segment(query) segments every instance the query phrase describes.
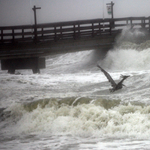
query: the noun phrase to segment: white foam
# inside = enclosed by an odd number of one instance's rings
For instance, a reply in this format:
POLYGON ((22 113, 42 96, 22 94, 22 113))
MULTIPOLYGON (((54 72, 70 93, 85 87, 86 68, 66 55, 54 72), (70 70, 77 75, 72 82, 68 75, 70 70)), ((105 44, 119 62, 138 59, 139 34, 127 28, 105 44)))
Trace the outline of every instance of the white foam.
MULTIPOLYGON (((48 106, 43 109, 39 107, 31 112, 22 111, 23 113, 21 119, 17 121, 15 125, 10 127, 13 134, 18 134, 25 133, 23 134, 36 133, 41 134, 64 135, 69 135, 67 134, 75 135, 83 137, 93 136, 98 137, 108 136, 113 137, 124 137, 126 136, 140 138, 148 138, 150 133, 150 125, 149 116, 150 106, 145 106, 145 107, 128 104, 127 106, 121 105, 115 107, 107 110, 100 106, 97 106, 93 104, 84 104, 73 107, 71 106, 61 106, 60 108, 56 107, 50 107, 48 106)), ((17 112, 17 108, 12 109, 12 114, 17 112)), ((19 105, 18 108, 19 111, 19 105)))

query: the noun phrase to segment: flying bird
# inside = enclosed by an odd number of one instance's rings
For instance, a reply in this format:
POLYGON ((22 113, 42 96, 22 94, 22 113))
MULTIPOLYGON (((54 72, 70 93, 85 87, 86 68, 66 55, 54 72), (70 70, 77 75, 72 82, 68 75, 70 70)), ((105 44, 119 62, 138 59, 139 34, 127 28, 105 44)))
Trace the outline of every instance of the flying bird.
POLYGON ((110 92, 113 92, 117 90, 122 89, 123 86, 125 86, 123 83, 124 80, 130 76, 127 76, 121 75, 122 79, 119 83, 115 83, 115 82, 112 78, 109 73, 104 70, 103 68, 98 65, 96 66, 100 68, 100 69, 104 74, 107 78, 110 83, 111 83, 112 89, 110 89, 110 92))

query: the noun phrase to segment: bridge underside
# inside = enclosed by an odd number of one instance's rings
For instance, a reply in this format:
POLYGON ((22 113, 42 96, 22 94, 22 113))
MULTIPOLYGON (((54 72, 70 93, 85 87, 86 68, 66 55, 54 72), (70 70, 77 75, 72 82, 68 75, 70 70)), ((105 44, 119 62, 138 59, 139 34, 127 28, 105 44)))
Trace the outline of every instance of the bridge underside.
POLYGON ((115 41, 117 34, 112 34, 114 35, 106 35, 94 37, 87 37, 75 40, 74 39, 70 39, 60 40, 56 42, 54 41, 40 41, 40 40, 36 43, 30 42, 16 43, 5 45, 1 45, 0 48, 1 48, 0 59, 6 59, 19 58, 38 57, 45 56, 58 53, 63 53, 67 52, 80 51, 94 49, 102 49, 106 50, 112 48, 115 42, 115 41))
POLYGON ((12 44, 4 45, 1 46, 1 52, 0 56, 1 62, 1 69, 4 70, 8 70, 9 73, 15 73, 15 70, 20 69, 32 69, 34 74, 35 73, 40 73, 39 69, 45 68, 45 56, 47 56, 53 54, 64 53, 71 52, 88 50, 97 49, 102 49, 106 51, 112 48, 115 42, 115 39, 116 35, 110 36, 106 35, 104 35, 100 37, 91 37, 74 40, 74 39, 61 40, 56 42, 54 41, 38 41, 35 45, 35 43, 28 42, 24 43, 16 43, 12 44))

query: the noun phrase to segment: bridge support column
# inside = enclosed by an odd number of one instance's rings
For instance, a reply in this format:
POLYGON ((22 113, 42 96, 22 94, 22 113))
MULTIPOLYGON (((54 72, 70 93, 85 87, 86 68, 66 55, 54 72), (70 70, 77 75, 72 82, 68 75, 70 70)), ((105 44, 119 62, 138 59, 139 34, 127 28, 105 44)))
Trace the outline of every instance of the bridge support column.
POLYGON ((13 74, 15 74, 15 69, 11 68, 12 69, 8 69, 8 73, 13 74))
POLYGON ((8 73, 13 74, 15 73, 15 70, 24 69, 32 69, 33 73, 40 73, 40 69, 45 68, 45 58, 33 57, 31 58, 24 58, 8 59, 2 59, 1 62, 1 69, 4 70, 8 70, 8 73))

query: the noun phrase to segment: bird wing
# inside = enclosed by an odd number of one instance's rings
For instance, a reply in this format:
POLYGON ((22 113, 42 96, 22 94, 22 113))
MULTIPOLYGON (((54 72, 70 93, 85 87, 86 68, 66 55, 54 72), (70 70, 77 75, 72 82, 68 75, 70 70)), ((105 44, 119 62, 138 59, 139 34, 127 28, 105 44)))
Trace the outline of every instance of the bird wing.
POLYGON ((117 84, 122 84, 124 80, 128 78, 130 76, 123 76, 122 74, 122 78, 124 78, 117 84))
POLYGON ((98 65, 96 66, 100 68, 100 69, 104 74, 107 78, 110 83, 111 83, 112 87, 115 87, 116 85, 115 81, 114 81, 108 72, 107 72, 102 68, 98 65))

